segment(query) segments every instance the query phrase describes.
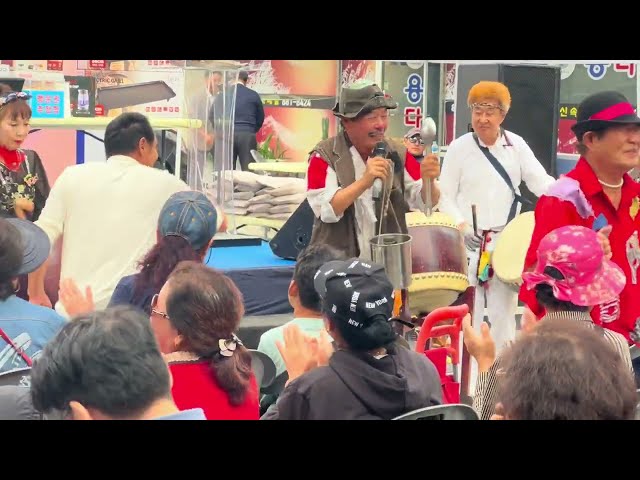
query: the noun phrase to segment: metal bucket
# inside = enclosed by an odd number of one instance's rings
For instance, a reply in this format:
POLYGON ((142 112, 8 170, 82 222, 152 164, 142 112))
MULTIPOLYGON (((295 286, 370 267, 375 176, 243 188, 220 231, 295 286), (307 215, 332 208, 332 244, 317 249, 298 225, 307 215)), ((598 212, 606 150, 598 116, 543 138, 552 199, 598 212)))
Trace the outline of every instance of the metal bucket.
POLYGON ((371 255, 373 262, 383 265, 387 275, 394 288, 398 290, 406 289, 410 285, 412 277, 412 260, 411 247, 412 237, 407 234, 383 234, 375 237, 370 240, 371 255))

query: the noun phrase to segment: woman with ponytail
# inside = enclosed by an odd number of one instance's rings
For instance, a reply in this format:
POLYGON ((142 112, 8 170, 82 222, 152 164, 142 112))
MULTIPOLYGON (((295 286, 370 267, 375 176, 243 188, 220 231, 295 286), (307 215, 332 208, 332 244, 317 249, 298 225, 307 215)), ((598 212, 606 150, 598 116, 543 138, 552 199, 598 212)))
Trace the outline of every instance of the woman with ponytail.
POLYGON ((259 418, 258 387, 252 371, 250 354, 235 334, 244 312, 243 300, 240 292, 231 279, 221 273, 198 262, 186 261, 179 264, 171 274, 159 294, 154 296, 151 305, 151 324, 161 350, 169 366, 173 379, 172 394, 178 409, 202 408, 208 420, 254 420, 259 418))
POLYGON ((215 234, 223 228, 224 221, 223 216, 203 193, 195 191, 184 191, 173 194, 167 201, 160 212, 158 224, 158 241, 139 263, 141 269, 138 273, 122 278, 113 293, 109 306, 127 304, 139 307, 149 315, 152 296, 158 293, 175 267, 179 262, 188 260, 202 262, 209 251, 215 234))

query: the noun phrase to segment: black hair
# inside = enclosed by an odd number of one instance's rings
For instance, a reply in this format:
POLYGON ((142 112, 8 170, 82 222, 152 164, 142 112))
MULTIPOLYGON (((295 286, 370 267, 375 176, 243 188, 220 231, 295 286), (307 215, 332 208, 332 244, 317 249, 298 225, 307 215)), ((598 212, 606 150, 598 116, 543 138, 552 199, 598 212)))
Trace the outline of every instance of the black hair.
MULTIPOLYGON (((554 295, 552 287, 546 283, 536 284, 535 291, 537 302, 546 309, 556 311, 567 311, 584 312, 589 310, 589 306, 579 306, 567 301, 558 300, 554 295)), ((557 280, 563 280, 564 277, 560 271, 553 267, 547 266, 544 270, 544 274, 549 276, 557 280)))
POLYGON ((227 393, 230 404, 236 406, 244 403, 248 395, 257 394, 251 390, 251 354, 244 346, 238 345, 231 356, 225 356, 220 353, 220 340, 227 340, 232 338, 244 314, 244 308, 242 294, 233 281, 227 276, 199 262, 185 261, 179 263, 168 279, 169 291, 166 301, 166 310, 171 324, 183 338, 182 349, 193 353, 210 361, 210 370, 221 389, 227 393))
POLYGON ((504 373, 499 382, 499 398, 507 418, 514 420, 621 420, 634 418, 637 402, 637 394, 633 376, 620 354, 603 336, 583 323, 569 320, 558 320, 551 322, 540 322, 530 334, 523 335, 505 351, 501 365, 504 373))
POLYGON ((128 155, 137 150, 140 139, 145 138, 149 144, 155 143, 155 134, 148 119, 145 115, 135 112, 126 112, 113 119, 106 127, 104 138, 104 142, 106 157, 108 158, 114 155, 128 155))
MULTIPOLYGON (((13 122, 20 118, 27 121, 32 118, 32 110, 29 103, 26 99, 20 99, 20 98, 4 105, 0 110, 0 121, 9 116, 13 122)), ((11 93, 15 93, 11 86, 4 83, 0 83, 0 95, 5 96, 11 93)))
POLYGON ((365 352, 383 347, 390 349, 397 336, 388 318, 381 315, 371 319, 369 325, 363 328, 355 328, 349 324, 347 319, 336 318, 327 307, 329 306, 325 301, 325 307, 322 311, 332 324, 338 331, 351 350, 359 352, 365 352))
MULTIPOLYGON (((169 276, 180 262, 187 260, 200 261, 208 248, 208 244, 199 251, 194 250, 190 243, 182 237, 176 236, 161 236, 157 242, 145 255, 139 262, 140 271, 134 278, 134 287, 132 300, 138 302, 144 300, 146 291, 153 290, 156 294, 160 291, 169 276)), ((145 303, 144 307, 145 313, 150 313, 150 303, 145 303)))
POLYGON ((31 372, 31 390, 33 405, 39 411, 47 413, 53 410, 68 411, 70 401, 77 401, 86 408, 92 408, 115 419, 133 419, 138 417, 156 401, 165 398, 171 398, 170 378, 168 368, 161 354, 147 316, 137 309, 129 306, 116 306, 76 317, 62 328, 55 337, 46 344, 41 354, 34 362, 31 372))
POLYGON ((222 72, 218 70, 212 71, 205 70, 203 72, 205 79, 209 79, 210 78, 214 75, 216 74, 222 76, 222 72))
MULTIPOLYGON (((576 136, 577 141, 575 145, 576 150, 579 154, 583 156, 587 153, 588 149, 583 142, 583 137, 586 132, 579 132, 576 136)), ((597 139, 601 139, 605 134, 610 127, 605 127, 599 129, 593 130, 589 130, 594 133, 594 135, 597 139)))
POLYGON ((298 289, 300 301, 303 307, 317 312, 321 312, 322 303, 321 299, 314 287, 314 277, 319 268, 326 263, 333 260, 346 260, 346 255, 340 251, 326 244, 314 244, 300 251, 297 257, 293 277, 298 289))
POLYGON ((19 231, 9 222, 4 219, 0 218, 0 301, 4 301, 15 293, 12 281, 16 276, 22 264, 23 258, 23 252, 22 239, 19 231))

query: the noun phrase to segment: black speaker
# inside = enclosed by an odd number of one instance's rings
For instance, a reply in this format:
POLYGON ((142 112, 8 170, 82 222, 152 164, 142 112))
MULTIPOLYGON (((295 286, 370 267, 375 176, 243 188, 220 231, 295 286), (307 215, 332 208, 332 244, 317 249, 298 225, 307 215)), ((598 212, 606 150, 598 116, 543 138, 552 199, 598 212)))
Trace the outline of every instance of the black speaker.
MULTIPOLYGON (((511 107, 502 125, 505 129, 520 135, 526 141, 541 164, 550 175, 556 176, 556 166, 561 66, 494 64, 483 65, 459 65, 458 70, 457 98, 455 108, 456 138, 471 131, 471 115, 467 103, 468 93, 472 86, 481 81, 499 81, 507 86, 511 95, 511 107)), ((524 197, 535 203, 536 198, 524 185, 519 186, 524 197)), ((522 212, 532 209, 523 205, 522 212)))
POLYGON ((269 243, 272 252, 277 256, 284 259, 296 259, 300 251, 308 246, 310 242, 315 216, 306 198, 289 218, 278 232, 269 243))

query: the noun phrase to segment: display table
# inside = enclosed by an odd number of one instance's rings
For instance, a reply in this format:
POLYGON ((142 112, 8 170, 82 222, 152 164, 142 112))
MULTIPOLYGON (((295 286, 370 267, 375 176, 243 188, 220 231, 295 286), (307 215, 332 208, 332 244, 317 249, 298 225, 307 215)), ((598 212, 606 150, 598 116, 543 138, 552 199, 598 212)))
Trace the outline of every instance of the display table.
POLYGON ((295 265, 295 261, 282 259, 273 254, 267 242, 263 242, 258 246, 245 246, 216 248, 212 249, 211 255, 207 255, 207 265, 219 270, 232 279, 238 288, 242 292, 246 316, 256 316, 291 313, 292 308, 288 300, 288 289, 292 278, 295 265))
MULTIPOLYGON (((70 117, 72 118, 57 119, 35 118, 31 119, 30 124, 31 128, 35 129, 52 128, 86 130, 97 130, 104 129, 115 117, 89 117, 85 118, 79 117, 70 117)), ((203 123, 198 119, 192 119, 148 117, 152 127, 155 129, 176 129, 185 128, 187 129, 200 128, 203 123)))
POLYGON ((307 162, 294 162, 278 161, 276 162, 253 162, 248 165, 249 170, 254 171, 259 171, 271 173, 305 174, 308 166, 307 162))

